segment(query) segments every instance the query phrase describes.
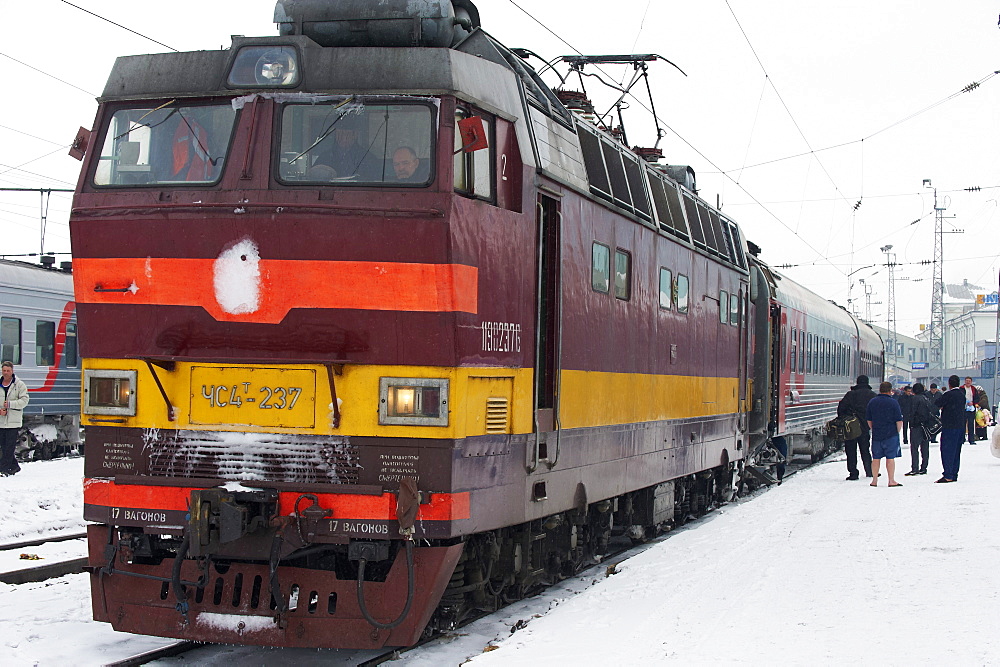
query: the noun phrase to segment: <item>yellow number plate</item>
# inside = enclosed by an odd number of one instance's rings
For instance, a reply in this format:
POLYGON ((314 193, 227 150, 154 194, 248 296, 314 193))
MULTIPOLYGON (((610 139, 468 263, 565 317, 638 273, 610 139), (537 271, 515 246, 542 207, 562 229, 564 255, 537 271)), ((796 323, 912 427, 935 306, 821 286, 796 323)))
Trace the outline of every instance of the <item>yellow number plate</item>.
POLYGON ((191 368, 191 399, 190 422, 196 424, 219 425, 245 425, 288 428, 312 428, 315 424, 315 370, 231 367, 196 367, 191 368))

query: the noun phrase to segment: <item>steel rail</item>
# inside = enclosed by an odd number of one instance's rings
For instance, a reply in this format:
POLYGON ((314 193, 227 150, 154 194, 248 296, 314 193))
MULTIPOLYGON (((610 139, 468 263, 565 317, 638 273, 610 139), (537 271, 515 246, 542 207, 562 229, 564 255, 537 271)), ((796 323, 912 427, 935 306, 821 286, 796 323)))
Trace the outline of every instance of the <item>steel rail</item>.
POLYGON ((204 645, 205 643, 189 641, 182 641, 158 649, 154 649, 134 656, 110 663, 105 663, 104 667, 135 667, 147 664, 156 660, 176 656, 198 648, 204 645))

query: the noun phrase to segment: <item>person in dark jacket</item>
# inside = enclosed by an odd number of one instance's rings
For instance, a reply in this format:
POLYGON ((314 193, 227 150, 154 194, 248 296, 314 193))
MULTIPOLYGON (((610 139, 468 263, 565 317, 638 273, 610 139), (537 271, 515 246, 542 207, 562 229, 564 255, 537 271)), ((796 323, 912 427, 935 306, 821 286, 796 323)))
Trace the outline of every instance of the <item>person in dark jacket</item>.
POLYGON ((867 477, 872 477, 871 465, 870 434, 866 417, 866 410, 868 402, 876 396, 869 383, 869 378, 865 375, 858 375, 856 384, 845 395, 838 404, 838 417, 847 416, 854 416, 860 420, 862 433, 857 439, 845 441, 844 445, 847 458, 848 475, 847 480, 859 480, 859 471, 857 465, 858 452, 860 451, 862 463, 867 477))
POLYGON ((901 391, 896 397, 900 407, 903 417, 902 444, 908 444, 908 435, 910 419, 912 412, 913 393, 911 387, 908 385, 903 387, 901 391))
POLYGON ((951 375, 949 379, 949 390, 936 399, 935 404, 941 411, 942 430, 940 436, 940 449, 943 468, 943 476, 935 483, 949 483, 957 481, 961 451, 966 429, 966 406, 967 400, 965 390, 959 387, 960 381, 958 375, 951 375))
POLYGON ((911 412, 909 421, 910 435, 911 471, 904 474, 908 476, 926 474, 927 470, 929 453, 929 443, 925 427, 929 426, 933 418, 933 409, 930 400, 925 392, 923 384, 918 382, 914 384, 912 388, 913 394, 911 404, 911 412))

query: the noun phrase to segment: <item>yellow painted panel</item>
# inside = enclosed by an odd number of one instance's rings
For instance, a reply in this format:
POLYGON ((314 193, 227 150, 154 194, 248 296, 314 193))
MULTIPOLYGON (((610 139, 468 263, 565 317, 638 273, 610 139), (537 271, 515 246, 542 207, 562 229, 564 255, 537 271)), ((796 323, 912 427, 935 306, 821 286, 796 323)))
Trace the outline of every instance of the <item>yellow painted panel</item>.
MULTIPOLYGON (((248 366, 179 363, 170 371, 154 367, 177 418, 168 421, 166 405, 145 363, 135 360, 83 359, 84 369, 134 370, 138 371, 137 410, 135 417, 106 417, 83 414, 83 425, 106 424, 143 428, 224 430, 331 435, 426 438, 458 438, 486 433, 485 414, 487 397, 509 395, 509 433, 530 433, 533 428, 533 369, 345 365, 334 379, 341 412, 340 428, 333 429, 332 397, 326 367, 320 365, 248 366), (445 378, 450 382, 448 426, 379 425, 378 411, 380 377, 445 378), (218 394, 228 403, 233 383, 251 382, 251 391, 242 394, 242 384, 236 391, 242 396, 266 396, 261 387, 308 387, 307 377, 315 378, 313 402, 302 392, 295 409, 312 404, 312 421, 300 412, 289 422, 273 416, 273 409, 247 408, 246 401, 230 416, 223 416, 207 405, 202 386, 229 386, 218 394)), ((734 378, 701 378, 682 376, 574 371, 562 371, 559 402, 561 428, 574 428, 728 414, 738 412, 738 380, 734 378)))
POLYGON ((571 428, 688 418, 734 413, 738 410, 738 378, 705 378, 684 376, 580 371, 563 371, 561 377, 559 406, 561 427, 571 428))
POLYGON ((190 423, 202 425, 254 425, 263 427, 304 428, 313 429, 316 421, 316 370, 246 367, 192 366, 191 370, 190 397, 190 423))
POLYGON ((345 365, 334 379, 341 415, 340 428, 333 429, 332 395, 327 368, 321 365, 291 364, 284 366, 240 366, 231 364, 179 363, 170 371, 154 366, 157 377, 174 409, 175 420, 167 419, 167 406, 146 363, 137 360, 88 358, 83 360, 83 369, 137 370, 136 415, 132 417, 81 416, 84 425, 111 425, 141 428, 186 429, 362 436, 429 438, 462 438, 467 434, 485 434, 485 426, 468 419, 469 382, 498 381, 507 385, 510 399, 510 433, 525 433, 531 431, 532 369, 492 368, 460 368, 345 365), (446 378, 450 384, 448 427, 379 425, 379 381, 380 377, 427 378, 446 378), (269 404, 283 405, 283 409, 262 409, 258 401, 269 396, 264 388, 270 389, 269 404), (301 388, 293 410, 289 410, 294 388, 301 388), (234 394, 240 398, 241 406, 231 405, 234 394), (217 405, 204 396, 210 392, 217 405))

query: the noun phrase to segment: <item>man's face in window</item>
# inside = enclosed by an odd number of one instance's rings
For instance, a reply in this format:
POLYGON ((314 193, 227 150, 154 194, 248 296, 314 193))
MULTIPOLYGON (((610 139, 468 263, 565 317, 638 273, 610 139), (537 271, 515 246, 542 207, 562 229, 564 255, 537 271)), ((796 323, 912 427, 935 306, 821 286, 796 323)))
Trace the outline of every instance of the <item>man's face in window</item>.
POLYGON ((397 180, 406 180, 411 178, 415 172, 419 164, 419 160, 413 152, 407 148, 400 148, 393 154, 393 166, 397 180))

